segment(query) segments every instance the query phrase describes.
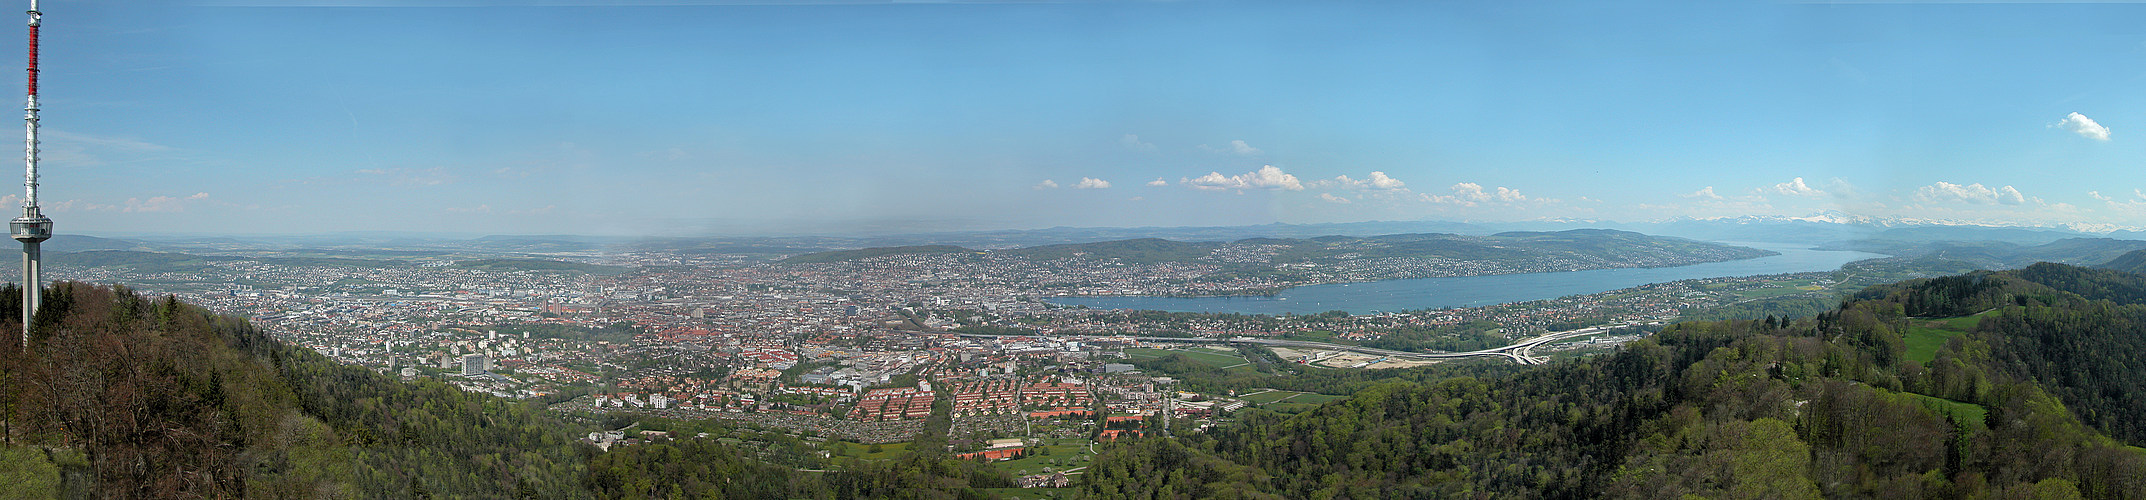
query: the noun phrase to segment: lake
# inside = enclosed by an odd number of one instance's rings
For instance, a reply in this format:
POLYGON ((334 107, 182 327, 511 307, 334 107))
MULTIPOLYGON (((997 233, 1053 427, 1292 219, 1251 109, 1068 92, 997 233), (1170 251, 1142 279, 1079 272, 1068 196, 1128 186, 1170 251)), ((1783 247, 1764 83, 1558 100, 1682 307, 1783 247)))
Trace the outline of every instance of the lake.
POLYGON ((1313 313, 1340 310, 1355 314, 1403 310, 1472 307, 1547 299, 1691 279, 1828 271, 1854 261, 1886 256, 1867 252, 1816 250, 1804 246, 1757 243, 1725 243, 1775 251, 1782 255, 1750 259, 1659 268, 1632 268, 1540 273, 1409 279, 1305 286, 1286 289, 1273 296, 1182 297, 1054 297, 1045 299, 1055 304, 1084 306, 1100 309, 1117 309, 1256 314, 1313 313))

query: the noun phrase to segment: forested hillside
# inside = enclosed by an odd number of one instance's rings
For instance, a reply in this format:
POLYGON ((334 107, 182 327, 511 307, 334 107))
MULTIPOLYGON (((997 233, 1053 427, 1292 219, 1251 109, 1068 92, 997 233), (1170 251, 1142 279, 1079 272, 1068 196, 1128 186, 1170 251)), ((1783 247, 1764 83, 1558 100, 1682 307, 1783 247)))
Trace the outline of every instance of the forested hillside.
MULTIPOLYGON (((48 291, 26 354, 9 341, 0 361, 0 410, 10 454, 34 459, 6 464, 6 475, 30 478, 68 496, 120 498, 198 496, 309 497, 417 497, 430 495, 583 496, 579 476, 585 452, 572 439, 579 428, 516 402, 466 393, 439 382, 398 383, 363 368, 338 365, 308 350, 277 343, 242 320, 215 315, 168 298, 143 298, 129 291, 61 282, 48 291)), ((0 315, 6 336, 19 340, 19 314, 11 307, 0 315)), ((20 289, 0 289, 0 302, 19 302, 20 289)))
POLYGON ((2131 273, 2139 273, 2146 272, 2146 250, 2142 250, 2126 253, 2096 267, 2131 273))
MULTIPOLYGON (((242 320, 218 315, 167 298, 145 298, 127 290, 61 282, 48 290, 26 355, 20 348, 19 309, 0 309, 0 419, 0 498, 163 498, 186 497, 327 498, 529 498, 654 497, 949 498, 978 495, 970 489, 1007 486, 1008 477, 946 456, 943 418, 938 420, 939 439, 912 447, 925 450, 885 462, 838 463, 828 472, 810 472, 748 459, 748 454, 713 441, 693 440, 633 447, 605 454, 575 440, 598 426, 551 414, 524 402, 465 392, 439 381, 400 382, 272 339, 242 320)), ((20 289, 0 287, 0 303, 20 303, 20 289)), ((722 433, 723 424, 703 423, 702 427, 722 433)))
POLYGON ((2044 263, 2024 269, 1922 280, 1869 289, 1836 310, 1804 319, 1682 323, 1616 353, 1502 376, 1449 378, 1376 387, 1294 417, 1248 410, 1240 421, 1165 442, 1122 443, 1095 463, 1081 486, 1085 493, 1104 498, 1198 498, 1258 494, 1311 498, 1516 497, 1951 498, 2146 498, 2145 406, 2139 394, 2146 375, 2146 276, 2044 263), (1957 332, 1926 326, 1946 317, 1970 326, 1957 332), (1939 344, 1927 359, 1909 345, 1939 344))

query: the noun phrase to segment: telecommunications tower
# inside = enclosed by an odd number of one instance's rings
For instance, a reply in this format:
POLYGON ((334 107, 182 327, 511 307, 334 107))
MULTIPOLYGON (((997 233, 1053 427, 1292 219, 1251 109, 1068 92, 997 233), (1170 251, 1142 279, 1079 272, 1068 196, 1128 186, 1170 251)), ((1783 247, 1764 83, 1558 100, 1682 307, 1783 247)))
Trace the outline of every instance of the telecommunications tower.
POLYGON ((41 214, 37 201, 39 104, 37 99, 38 87, 38 44, 41 13, 37 7, 37 0, 31 0, 28 23, 27 92, 26 108, 26 167, 25 184, 26 192, 21 215, 10 222, 12 238, 22 242, 24 246, 23 273, 23 349, 30 349, 30 325, 40 304, 41 286, 39 271, 41 260, 41 243, 52 236, 53 221, 41 214))

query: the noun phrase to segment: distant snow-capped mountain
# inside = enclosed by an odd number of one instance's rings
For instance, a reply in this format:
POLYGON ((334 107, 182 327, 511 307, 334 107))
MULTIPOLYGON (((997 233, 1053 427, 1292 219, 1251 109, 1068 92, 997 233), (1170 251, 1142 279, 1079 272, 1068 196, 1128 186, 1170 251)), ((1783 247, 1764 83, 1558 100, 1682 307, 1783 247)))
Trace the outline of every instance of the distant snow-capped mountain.
POLYGON ((1679 217, 1650 221, 1645 224, 1670 224, 1688 222, 1702 222, 1726 224, 1762 224, 1799 222, 1889 228, 1944 226, 2060 230, 2092 234, 2103 234, 2119 232, 2146 232, 2146 228, 2109 223, 2071 222, 2038 224, 2009 221, 1910 217, 1887 217, 1851 214, 1834 211, 1823 211, 1803 216, 1775 215, 1751 215, 1712 217, 1679 217))

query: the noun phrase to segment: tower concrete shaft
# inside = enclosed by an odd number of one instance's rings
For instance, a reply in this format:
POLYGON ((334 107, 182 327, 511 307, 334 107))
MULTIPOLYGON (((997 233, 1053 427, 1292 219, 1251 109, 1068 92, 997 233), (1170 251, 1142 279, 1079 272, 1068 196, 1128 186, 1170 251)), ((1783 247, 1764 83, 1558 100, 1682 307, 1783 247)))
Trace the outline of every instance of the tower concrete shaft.
POLYGON ((25 112, 26 130, 26 156, 25 193, 22 215, 10 222, 11 237, 24 243, 23 273, 23 349, 28 350, 31 341, 30 328, 41 301, 41 280, 39 275, 41 260, 41 243, 52 236, 53 222, 41 214, 38 204, 39 115, 38 90, 39 34, 41 15, 36 0, 31 0, 28 23, 27 92, 25 112))

